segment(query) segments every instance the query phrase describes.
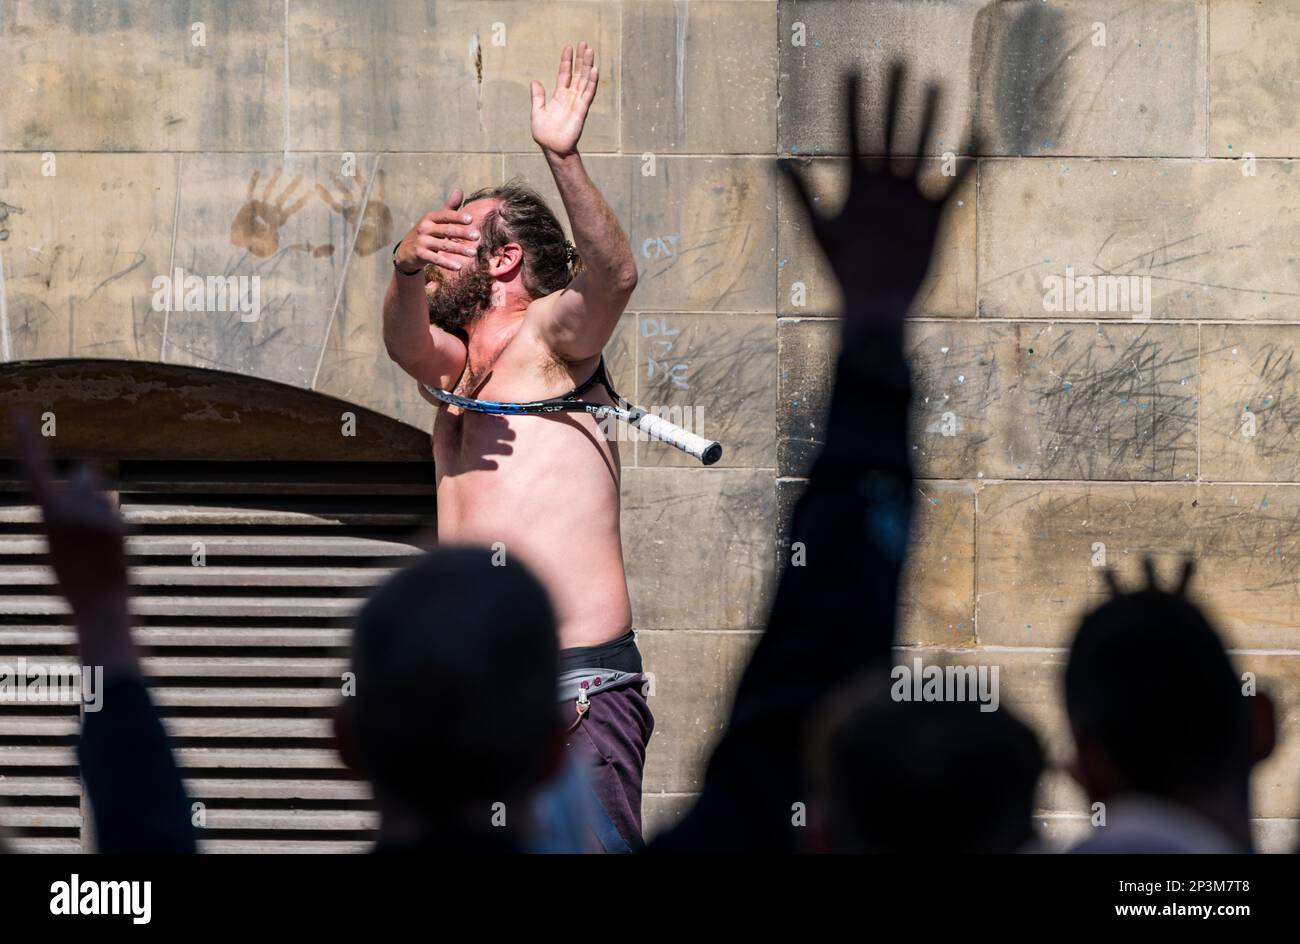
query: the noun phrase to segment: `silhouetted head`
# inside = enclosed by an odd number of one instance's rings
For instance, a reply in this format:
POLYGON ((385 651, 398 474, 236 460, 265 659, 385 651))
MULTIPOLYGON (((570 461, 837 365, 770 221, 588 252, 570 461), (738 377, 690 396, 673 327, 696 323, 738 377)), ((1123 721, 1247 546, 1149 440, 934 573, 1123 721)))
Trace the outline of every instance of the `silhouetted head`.
POLYGON ((552 607, 540 583, 518 562, 495 567, 491 550, 466 547, 441 547, 384 581, 359 614, 352 649, 355 695, 343 699, 337 727, 344 760, 371 780, 382 815, 398 814, 427 838, 443 832, 487 833, 495 803, 505 803, 508 824, 521 825, 528 796, 549 776, 558 762, 563 733, 556 692, 558 645, 552 607))
POLYGON ((886 677, 873 676, 849 686, 829 701, 813 731, 811 764, 812 780, 822 814, 815 826, 822 846, 835 852, 1015 852, 1036 838, 1032 818, 1036 785, 1044 767, 1044 753, 1034 732, 1004 706, 987 712, 975 701, 895 701, 886 677))
POLYGON ((476 258, 458 272, 450 273, 429 265, 426 269, 429 304, 431 322, 463 337, 471 325, 493 304, 493 291, 498 284, 502 292, 513 292, 525 301, 540 298, 564 288, 580 268, 574 248, 567 241, 559 221, 541 196, 517 179, 496 187, 480 189, 466 198, 461 207, 481 234, 476 258))
POLYGON ((1146 561, 1147 586, 1132 592, 1123 592, 1108 571, 1113 597, 1085 615, 1074 638, 1065 675, 1066 707, 1077 750, 1076 776, 1094 801, 1137 792, 1182 803, 1228 792, 1244 798, 1252 765, 1272 749, 1272 709, 1266 695, 1247 696, 1218 634, 1202 611, 1183 595, 1192 572, 1189 564, 1174 592, 1159 589, 1151 561, 1146 561))

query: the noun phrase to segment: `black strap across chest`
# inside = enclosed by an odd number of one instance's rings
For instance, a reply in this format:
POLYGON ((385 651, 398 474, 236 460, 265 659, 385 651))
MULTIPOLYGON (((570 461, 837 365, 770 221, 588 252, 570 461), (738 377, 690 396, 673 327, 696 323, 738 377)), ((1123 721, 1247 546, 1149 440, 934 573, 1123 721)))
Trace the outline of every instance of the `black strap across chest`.
MULTIPOLYGON (((616 402, 620 399, 609 378, 604 358, 602 354, 591 376, 585 381, 564 395, 549 398, 543 402, 550 403, 575 401, 592 388, 597 385, 603 386, 609 394, 612 400, 616 402)), ((475 386, 481 386, 486 382, 486 378, 482 378, 475 386)), ((471 395, 464 398, 472 400, 476 398, 471 395)), ((440 391, 445 395, 448 391, 440 391)), ((434 391, 430 386, 429 390, 434 391)))
POLYGON ((605 360, 602 354, 592 375, 584 382, 575 388, 569 393, 553 399, 568 401, 578 399, 597 384, 602 385, 616 402, 618 397, 608 377, 605 360))

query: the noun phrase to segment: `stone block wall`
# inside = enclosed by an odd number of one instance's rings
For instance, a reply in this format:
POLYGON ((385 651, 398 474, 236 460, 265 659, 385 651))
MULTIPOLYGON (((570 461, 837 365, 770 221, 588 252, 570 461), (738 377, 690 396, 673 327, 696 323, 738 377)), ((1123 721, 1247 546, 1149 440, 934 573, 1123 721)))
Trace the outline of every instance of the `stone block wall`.
MULTIPOLYGON (((518 174, 555 197, 528 130, 528 81, 552 87, 560 47, 585 39, 595 46, 603 77, 581 146, 593 175, 620 216, 641 270, 640 284, 609 352, 621 390, 643 403, 704 408, 706 430, 728 446, 720 466, 703 470, 661 444, 625 443, 624 525, 628 574, 659 721, 647 775, 646 815, 653 830, 689 804, 763 614, 788 512, 817 449, 837 335, 837 291, 774 167, 776 158, 802 158, 827 212, 842 198, 844 69, 864 69, 863 132, 879 152, 885 68, 899 58, 910 66, 902 135, 917 134, 924 82, 942 83, 944 103, 924 152, 928 186, 943 187, 942 155, 969 161, 968 131, 979 131, 983 156, 950 207, 935 260, 913 314, 909 344, 917 385, 913 442, 919 502, 900 646, 933 658, 1001 665, 1005 699, 1042 727, 1058 760, 1068 756, 1057 677, 1074 619, 1104 595, 1096 548, 1130 580, 1143 553, 1155 553, 1168 573, 1187 551, 1203 561, 1195 590, 1221 621, 1241 662, 1282 698, 1282 723, 1295 731, 1300 691, 1298 624, 1300 457, 1293 348, 1300 335, 1297 78, 1300 6, 1239 0, 392 0, 0 2, 0 358, 95 357, 173 363, 253 375, 332 395, 427 429, 430 409, 383 353, 379 312, 393 241, 453 186, 471 189, 518 174), (180 267, 188 274, 261 276, 262 316, 157 310, 151 281, 180 267), (1135 275, 1150 291, 1133 311, 1049 311, 1045 278, 1135 275)), ((1270 849, 1291 841, 1300 797, 1300 744, 1289 736, 1258 779, 1259 835, 1270 849)), ((1084 798, 1057 772, 1043 790, 1042 822, 1053 836, 1080 830, 1084 798)))

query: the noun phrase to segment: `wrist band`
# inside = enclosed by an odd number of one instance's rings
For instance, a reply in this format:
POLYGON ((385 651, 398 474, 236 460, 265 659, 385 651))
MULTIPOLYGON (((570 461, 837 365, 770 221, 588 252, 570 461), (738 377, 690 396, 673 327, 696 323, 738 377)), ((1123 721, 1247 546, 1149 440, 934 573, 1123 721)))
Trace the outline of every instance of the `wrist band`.
POLYGON ((420 274, 423 270, 423 266, 415 271, 406 271, 399 266, 396 259, 396 254, 401 245, 401 241, 394 245, 392 256, 394 269, 399 273, 406 276, 415 276, 420 274))

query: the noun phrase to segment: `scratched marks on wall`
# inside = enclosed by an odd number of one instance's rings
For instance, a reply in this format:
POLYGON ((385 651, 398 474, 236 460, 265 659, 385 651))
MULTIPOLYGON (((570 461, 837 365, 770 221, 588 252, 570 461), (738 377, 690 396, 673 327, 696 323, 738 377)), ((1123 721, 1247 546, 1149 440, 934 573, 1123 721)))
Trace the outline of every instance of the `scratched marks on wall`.
POLYGON ((0 203, 7 208, 0 251, 0 350, 10 359, 77 356, 84 357, 157 359, 164 319, 150 307, 150 280, 167 266, 175 199, 176 159, 173 155, 58 154, 6 160, 0 175, 0 203))
POLYGON ((778 428, 777 471, 782 476, 807 476, 824 440, 831 385, 839 348, 840 323, 829 319, 783 319, 778 324, 779 367, 777 405, 778 428))
MULTIPOLYGON (((1196 476, 1198 394, 1197 327, 1173 325, 1014 325, 936 321, 911 324, 907 350, 914 383, 910 444, 913 467, 922 478, 1184 480, 1196 476)), ((802 474, 821 443, 831 367, 838 347, 838 322, 824 319, 782 320, 781 408, 791 412, 782 429, 780 467, 788 474, 802 474)))
POLYGON ((975 485, 968 482, 946 482, 920 481, 915 484, 912 549, 905 563, 899 610, 899 640, 902 645, 964 647, 972 645, 976 639, 973 590, 973 563, 975 551, 975 485))
MULTIPOLYGON (((1290 209, 1300 201, 1300 178, 1295 161, 1259 161, 1248 166, 1237 161, 1085 160, 1021 160, 990 161, 981 166, 978 193, 979 304, 981 316, 1036 319, 1058 317, 1044 307, 1045 277, 1064 277, 1068 265, 1078 274, 1151 277, 1151 317, 1155 319, 1293 320, 1300 295, 1300 275, 1293 258, 1300 220, 1290 209)), ((1131 313, 1081 311, 1074 317, 1128 320, 1131 313)))
POLYGON ((1107 591, 1102 568, 1113 567, 1125 581, 1135 579, 1143 553, 1158 554, 1166 568, 1178 554, 1195 546, 1188 519, 1195 514, 1198 488, 1195 484, 1066 483, 1010 482, 984 485, 980 490, 976 540, 980 555, 975 588, 979 609, 979 640, 986 645, 1066 646, 1077 618, 1087 607, 1100 603, 1107 591))
POLYGON ((1056 483, 1048 490, 1038 483, 998 483, 981 487, 977 541, 981 555, 976 588, 980 606, 981 642, 997 645, 1064 645, 1077 613, 1102 601, 1108 593, 1101 568, 1114 567, 1123 583, 1138 582, 1142 557, 1152 554, 1166 579, 1171 578, 1185 555, 1195 556, 1199 566, 1196 584, 1235 645, 1245 648, 1292 647, 1300 609, 1300 486, 1271 484, 1231 485, 1184 483, 1056 483))
POLYGON ((776 223, 767 209, 775 204, 775 170, 771 162, 751 159, 708 159, 665 157, 656 162, 654 176, 641 176, 638 163, 630 165, 635 173, 628 196, 627 229, 641 278, 634 304, 647 309, 685 311, 771 311, 773 306, 773 268, 776 223))
POLYGON ((622 533, 625 550, 635 548, 636 554, 626 554, 626 573, 641 630, 668 629, 676 631, 684 625, 710 630, 745 629, 760 623, 766 613, 766 600, 772 577, 769 548, 776 529, 772 477, 767 470, 721 468, 701 472, 698 467, 662 469, 624 468, 622 478, 622 533), (699 580, 717 590, 690 600, 672 590, 699 580), (702 553, 686 552, 687 543, 707 548, 702 553), (647 534, 668 536, 646 541, 647 534))
POLYGON ((997 337, 979 325, 928 322, 911 325, 908 337, 907 355, 914 387, 909 445, 915 475, 926 478, 975 478, 982 470, 983 458, 994 432, 987 415, 1001 397, 1001 378, 995 369, 998 353, 997 337))
POLYGON ((1205 478, 1232 481, 1300 481, 1300 384, 1293 329, 1275 326, 1205 327, 1202 338, 1202 366, 1204 397, 1204 418, 1202 424, 1202 474, 1205 478))
MULTIPOLYGON (((771 467, 775 459, 775 418, 772 407, 776 391, 776 324, 770 315, 640 314, 637 336, 638 398, 642 406, 671 408, 670 419, 677 423, 676 409, 682 410, 682 425, 724 443, 723 466, 771 467)), ((666 443, 638 443, 638 465, 690 465, 694 461, 666 443)))
POLYGON ((1012 333, 1015 381, 1008 401, 1023 410, 1020 421, 1006 415, 1009 466, 1042 478, 1169 480, 1196 476, 1197 360, 1197 328, 1184 326, 1086 325, 1055 324, 1041 328, 1017 325, 1012 333))

